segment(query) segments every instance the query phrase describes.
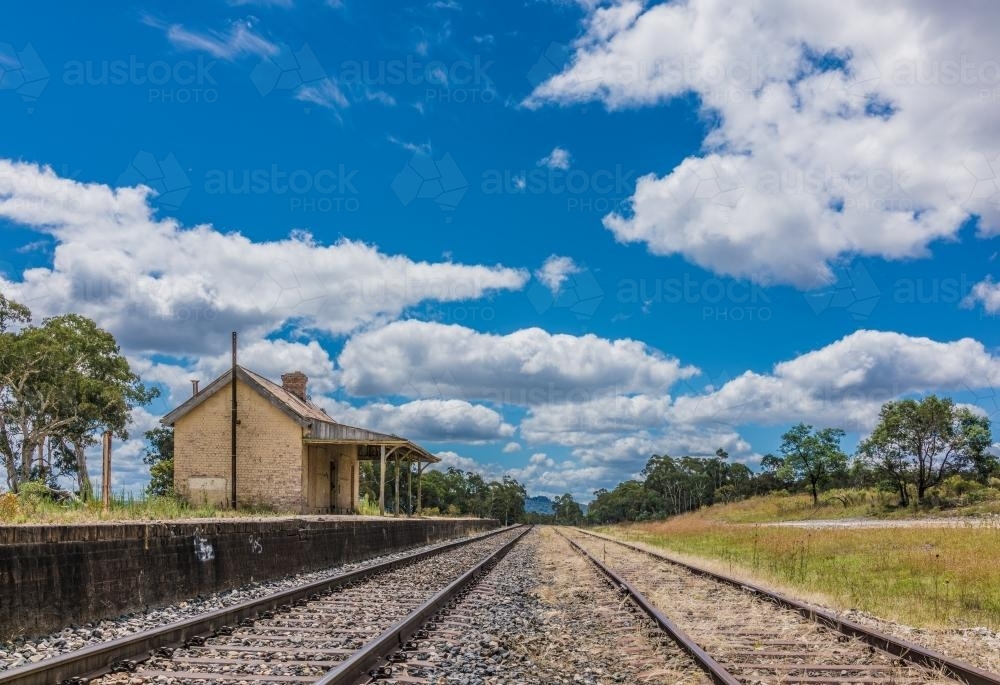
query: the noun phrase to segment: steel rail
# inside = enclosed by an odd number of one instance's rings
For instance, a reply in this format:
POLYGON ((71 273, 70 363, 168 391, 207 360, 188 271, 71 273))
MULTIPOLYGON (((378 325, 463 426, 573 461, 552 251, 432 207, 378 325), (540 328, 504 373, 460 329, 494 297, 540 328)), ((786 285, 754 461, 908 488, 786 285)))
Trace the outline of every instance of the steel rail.
POLYGON ((38 663, 0 672, 0 685, 52 685, 58 683, 82 683, 110 672, 116 663, 126 660, 141 661, 149 658, 155 650, 165 647, 177 647, 194 637, 208 637, 220 628, 297 601, 305 600, 339 587, 390 571, 499 534, 512 529, 507 527, 409 554, 399 558, 325 578, 259 598, 251 600, 107 642, 93 645, 48 659, 38 663))
POLYGON ((685 569, 690 572, 742 590, 793 611, 808 619, 853 638, 857 638, 870 645, 910 663, 941 671, 945 674, 971 685, 1000 685, 1000 674, 992 673, 961 660, 950 657, 912 642, 897 638, 846 619, 754 584, 738 580, 671 557, 665 554, 645 549, 611 537, 579 529, 574 529, 581 533, 604 541, 611 542, 685 569))
POLYGON ((572 547, 600 571, 612 585, 630 597, 634 603, 640 607, 660 629, 667 633, 677 645, 697 662, 707 673, 716 685, 741 685, 739 681, 703 649, 677 625, 666 616, 647 598, 636 588, 560 531, 557 531, 572 547))
POLYGON ((467 586, 486 573, 491 566, 505 556, 512 547, 532 529, 529 525, 519 534, 501 547, 488 554, 473 567, 426 601, 403 619, 387 629, 376 638, 368 643, 346 660, 317 681, 315 685, 355 685, 360 682, 368 682, 369 671, 385 658, 401 648, 412 635, 445 604, 467 586))

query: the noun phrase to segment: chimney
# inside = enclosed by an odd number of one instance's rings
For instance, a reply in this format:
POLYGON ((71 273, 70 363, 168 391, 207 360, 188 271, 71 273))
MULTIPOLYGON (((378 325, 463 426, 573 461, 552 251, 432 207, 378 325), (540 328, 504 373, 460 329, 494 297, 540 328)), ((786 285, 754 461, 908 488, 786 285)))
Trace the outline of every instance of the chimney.
POLYGON ((199 392, 199 379, 191 379, 192 392, 192 396, 197 396, 199 392))
POLYGON ((306 394, 308 377, 300 371, 295 371, 281 375, 282 387, 287 391, 306 402, 306 394))

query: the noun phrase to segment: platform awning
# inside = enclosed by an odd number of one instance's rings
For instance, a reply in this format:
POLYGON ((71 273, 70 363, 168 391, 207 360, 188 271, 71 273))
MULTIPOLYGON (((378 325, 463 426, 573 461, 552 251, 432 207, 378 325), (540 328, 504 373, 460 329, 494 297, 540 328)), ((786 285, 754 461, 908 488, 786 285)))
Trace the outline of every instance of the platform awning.
POLYGON ((356 445, 358 449, 358 459, 363 460, 380 460, 384 453, 401 461, 414 462, 437 463, 441 460, 417 444, 405 438, 391 434, 387 434, 334 422, 314 421, 309 426, 303 441, 307 444, 324 445, 356 445))
POLYGON ((417 506, 419 511, 422 495, 421 477, 424 469, 428 464, 439 463, 440 459, 415 443, 402 437, 329 421, 315 421, 309 424, 304 440, 305 444, 322 445, 357 445, 358 460, 379 461, 379 512, 384 515, 386 509, 385 502, 386 461, 391 458, 397 465, 395 472, 396 488, 396 498, 395 515, 400 515, 400 475, 398 465, 401 461, 407 464, 407 490, 411 490, 412 464, 417 463, 417 479, 418 483, 417 506))

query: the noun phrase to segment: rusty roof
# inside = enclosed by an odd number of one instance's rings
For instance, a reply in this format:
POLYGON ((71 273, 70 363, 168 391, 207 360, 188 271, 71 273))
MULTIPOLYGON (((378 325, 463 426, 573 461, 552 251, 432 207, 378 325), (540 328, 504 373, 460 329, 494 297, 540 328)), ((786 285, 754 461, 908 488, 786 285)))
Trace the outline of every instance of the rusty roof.
MULTIPOLYGON (((241 366, 236 366, 237 378, 263 396, 286 415, 307 429, 303 439, 307 442, 318 444, 340 444, 381 445, 393 447, 400 456, 421 461, 436 462, 441 460, 415 443, 403 437, 339 423, 317 405, 290 392, 280 385, 253 371, 241 366)), ((232 372, 231 368, 215 379, 199 392, 165 415, 161 420, 162 424, 171 426, 210 397, 228 386, 232 372)))

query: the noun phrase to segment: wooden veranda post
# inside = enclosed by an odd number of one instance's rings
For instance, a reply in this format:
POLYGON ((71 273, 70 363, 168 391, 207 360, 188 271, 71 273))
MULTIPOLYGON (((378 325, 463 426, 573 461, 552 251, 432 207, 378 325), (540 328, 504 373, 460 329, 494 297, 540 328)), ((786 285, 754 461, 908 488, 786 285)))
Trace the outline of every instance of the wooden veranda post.
POLYGON ((408 459, 406 463, 407 465, 407 517, 412 516, 413 512, 412 489, 412 461, 408 459))
POLYGON ((379 506, 380 517, 385 515, 385 488, 386 466, 386 449, 384 444, 381 445, 380 468, 379 506))
POLYGON ((395 516, 399 517, 400 511, 400 485, 399 456, 397 452, 395 459, 395 491, 394 489, 395 497, 395 516))
POLYGON ((427 463, 418 460, 417 473, 417 505, 416 509, 418 516, 422 509, 422 472, 427 463))

